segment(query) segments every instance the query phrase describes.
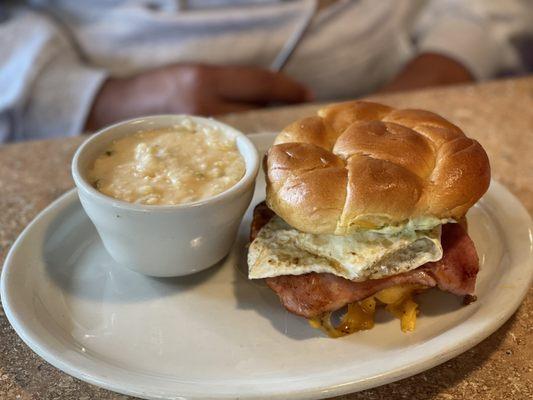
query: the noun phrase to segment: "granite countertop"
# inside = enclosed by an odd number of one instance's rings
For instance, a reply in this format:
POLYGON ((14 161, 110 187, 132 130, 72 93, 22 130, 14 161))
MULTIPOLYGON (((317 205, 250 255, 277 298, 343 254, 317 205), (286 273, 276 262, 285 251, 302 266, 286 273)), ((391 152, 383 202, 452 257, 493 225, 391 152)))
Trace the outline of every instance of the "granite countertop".
MULTIPOLYGON (((416 107, 436 111, 457 124, 484 146, 491 161, 493 177, 509 188, 533 214, 533 77, 527 78, 491 82, 477 85, 452 87, 375 97, 375 99, 397 107, 416 107)), ((529 399, 533 399, 533 289, 529 289, 526 299, 515 315, 495 333, 469 351, 441 365, 418 375, 378 388, 339 397, 338 400, 373 399, 529 399)), ((23 228, 34 218, 36 214, 61 194, 73 186, 69 170, 71 156, 82 138, 74 138, 16 144, 0 147, 0 263, 4 260, 9 248, 23 228)), ((4 314, 0 310, 0 399, 124 399, 129 398, 82 382, 59 371, 34 354, 18 337, 9 324, 4 314)), ((221 119, 248 133, 262 131, 276 131, 291 121, 314 111, 318 105, 304 105, 229 115, 221 119)))

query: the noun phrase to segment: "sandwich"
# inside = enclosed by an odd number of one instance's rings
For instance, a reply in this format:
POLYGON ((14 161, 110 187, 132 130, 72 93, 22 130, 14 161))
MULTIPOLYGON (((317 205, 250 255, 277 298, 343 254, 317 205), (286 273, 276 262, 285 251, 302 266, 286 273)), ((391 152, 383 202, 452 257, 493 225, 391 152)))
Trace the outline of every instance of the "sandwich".
POLYGON ((362 101, 351 101, 326 106, 315 115, 298 120, 282 130, 265 156, 263 165, 266 177, 266 201, 255 207, 248 256, 249 279, 264 279, 289 312, 308 319, 312 326, 321 329, 333 338, 374 327, 375 309, 382 307, 399 319, 402 332, 414 330, 419 309, 414 297, 426 289, 435 288, 463 297, 465 303, 475 300, 475 285, 480 263, 474 244, 467 232, 466 213, 487 190, 490 182, 490 167, 487 155, 479 142, 465 136, 461 129, 437 114, 425 110, 395 109, 385 105, 362 101))

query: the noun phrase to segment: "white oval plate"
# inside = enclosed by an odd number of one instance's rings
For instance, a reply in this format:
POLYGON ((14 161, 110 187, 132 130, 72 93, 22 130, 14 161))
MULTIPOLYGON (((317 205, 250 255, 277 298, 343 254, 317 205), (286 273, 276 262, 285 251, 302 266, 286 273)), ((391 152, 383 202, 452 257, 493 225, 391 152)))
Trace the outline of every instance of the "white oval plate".
MULTIPOLYGON (((531 219, 519 201, 497 182, 492 182, 490 190, 469 213, 470 231, 480 255, 481 267, 477 287, 478 302, 462 307, 460 298, 433 289, 421 296, 421 315, 415 333, 405 334, 400 331, 399 322, 380 312, 375 329, 335 340, 328 338, 309 326, 306 320, 286 312, 273 293, 263 284, 246 280, 245 252, 251 217, 251 208, 244 219, 235 249, 225 261, 207 271, 186 278, 158 279, 145 277, 115 265, 105 251, 95 230, 80 206, 75 191, 70 191, 45 209, 23 232, 13 246, 6 260, 2 274, 1 293, 6 315, 20 337, 39 355, 56 367, 84 381, 119 392, 147 398, 227 399, 232 398, 321 398, 366 389, 413 375, 443 362, 470 348, 491 334, 511 316, 525 295, 532 276, 532 255, 531 219)), ((251 136, 260 150, 267 148, 273 139, 271 133, 251 136)), ((260 176, 252 206, 264 198, 264 178, 260 176)))

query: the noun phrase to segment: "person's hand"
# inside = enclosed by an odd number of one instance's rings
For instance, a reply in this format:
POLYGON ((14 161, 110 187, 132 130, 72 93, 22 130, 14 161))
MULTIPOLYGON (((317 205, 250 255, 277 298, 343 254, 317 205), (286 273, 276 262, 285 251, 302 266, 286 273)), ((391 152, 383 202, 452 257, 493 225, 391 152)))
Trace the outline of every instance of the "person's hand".
POLYGON ((306 87, 283 74, 269 71, 258 67, 230 66, 217 66, 190 64, 177 64, 144 72, 129 78, 112 78, 105 81, 95 99, 86 121, 86 129, 94 130, 116 121, 143 115, 166 113, 184 113, 202 115, 214 115, 251 109, 265 106, 272 103, 298 103, 311 100, 312 94, 306 87))
POLYGON ((474 80, 473 76, 467 68, 457 61, 443 55, 431 53, 424 53, 412 59, 394 79, 379 90, 379 93, 391 92, 418 89, 426 87, 447 85, 471 82, 474 80))

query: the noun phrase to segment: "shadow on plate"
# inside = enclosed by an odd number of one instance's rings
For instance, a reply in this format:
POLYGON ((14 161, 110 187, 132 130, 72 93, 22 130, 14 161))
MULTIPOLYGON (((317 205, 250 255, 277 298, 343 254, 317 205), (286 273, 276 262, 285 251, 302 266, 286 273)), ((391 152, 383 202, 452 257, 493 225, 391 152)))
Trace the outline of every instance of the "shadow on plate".
POLYGON ((42 250, 47 272, 52 281, 68 294, 89 300, 126 303, 133 303, 172 295, 176 296, 185 291, 189 291, 208 280, 219 270, 225 259, 223 259, 208 269, 189 276, 170 278, 162 278, 148 277, 129 270, 115 263, 104 248, 94 226, 82 210, 79 202, 75 202, 70 206, 61 212, 48 227, 45 242, 42 250))
POLYGON ((240 234, 237 238, 236 247, 231 255, 233 263, 233 285, 234 295, 239 309, 254 311, 264 318, 270 321, 271 325, 278 331, 294 340, 305 340, 322 337, 322 333, 310 327, 307 321, 290 313, 284 309, 275 293, 265 284, 263 280, 249 280, 247 276, 247 252, 248 240, 247 235, 240 234))

